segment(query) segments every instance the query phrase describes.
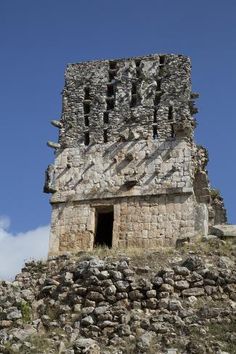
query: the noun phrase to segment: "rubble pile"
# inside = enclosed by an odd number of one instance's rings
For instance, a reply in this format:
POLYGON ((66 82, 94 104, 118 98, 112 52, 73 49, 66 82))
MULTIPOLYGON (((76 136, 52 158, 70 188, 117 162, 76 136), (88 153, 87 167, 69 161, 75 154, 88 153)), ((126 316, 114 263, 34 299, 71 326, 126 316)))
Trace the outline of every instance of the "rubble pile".
POLYGON ((227 256, 222 254, 217 248, 209 251, 207 255, 203 255, 196 251, 175 250, 169 257, 165 266, 156 269, 152 264, 153 257, 158 257, 158 252, 150 251, 150 265, 137 265, 132 258, 126 255, 108 256, 103 258, 88 254, 54 257, 44 262, 28 262, 13 282, 0 281, 0 353, 60 353, 71 354, 78 353, 103 354, 142 353, 235 353, 236 343, 236 284, 235 251, 232 247, 227 256))

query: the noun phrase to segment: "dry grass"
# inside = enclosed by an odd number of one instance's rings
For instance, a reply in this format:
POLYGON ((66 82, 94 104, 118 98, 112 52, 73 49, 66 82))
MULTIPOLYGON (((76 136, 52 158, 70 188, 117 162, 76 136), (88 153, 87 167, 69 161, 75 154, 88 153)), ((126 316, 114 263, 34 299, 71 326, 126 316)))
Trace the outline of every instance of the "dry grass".
POLYGON ((81 252, 77 255, 82 256, 88 255, 96 256, 102 259, 109 257, 115 257, 113 258, 122 257, 129 257, 133 259, 142 257, 146 257, 154 254, 158 255, 169 256, 173 256, 179 254, 185 254, 194 253, 204 255, 215 253, 219 253, 221 255, 231 255, 233 252, 234 256, 236 251, 236 246, 230 242, 226 242, 218 240, 212 240, 205 242, 198 238, 196 238, 192 242, 184 244, 181 248, 167 247, 160 247, 153 249, 149 249, 137 247, 128 247, 123 249, 119 248, 111 248, 104 246, 99 246, 95 247, 92 251, 81 252))
MULTIPOLYGON (((188 257, 192 254, 197 255, 204 259, 205 256, 212 265, 217 262, 220 256, 227 256, 232 259, 235 257, 236 253, 235 245, 231 243, 214 240, 206 242, 194 239, 194 242, 184 244, 181 248, 167 247, 161 247, 154 249, 149 249, 134 247, 129 247, 124 249, 103 247, 100 246, 95 248, 91 251, 80 252, 75 255, 78 261, 86 260, 93 256, 111 261, 115 261, 127 258, 129 258, 130 267, 147 268, 145 272, 144 268, 142 273, 156 272, 162 268, 169 267, 173 264, 180 262, 188 257)), ((140 275, 142 272, 140 269, 140 275)))
POLYGON ((229 353, 236 353, 236 335, 235 337, 236 329, 236 322, 234 321, 230 322, 232 323, 217 323, 208 325, 209 335, 215 339, 215 340, 220 341, 223 343, 223 349, 229 353))
POLYGON ((178 252, 175 248, 171 247, 161 247, 157 249, 149 249, 134 247, 129 247, 125 249, 120 249, 104 247, 97 247, 93 250, 88 252, 82 252, 78 254, 80 260, 84 260, 91 256, 95 256, 101 259, 109 259, 109 261, 114 261, 119 260, 123 258, 129 258, 130 264, 132 266, 142 268, 149 267, 152 271, 156 271, 164 267, 169 265, 169 260, 175 257, 178 257, 178 252))
POLYGON ((112 257, 123 257, 121 256, 128 257, 137 257, 144 256, 147 254, 158 252, 163 253, 168 253, 173 252, 174 248, 172 247, 159 247, 156 249, 150 249, 148 250, 144 248, 134 247, 128 247, 123 249, 119 248, 111 248, 100 246, 96 247, 91 251, 86 252, 87 256, 88 254, 92 255, 97 256, 101 258, 112 257))

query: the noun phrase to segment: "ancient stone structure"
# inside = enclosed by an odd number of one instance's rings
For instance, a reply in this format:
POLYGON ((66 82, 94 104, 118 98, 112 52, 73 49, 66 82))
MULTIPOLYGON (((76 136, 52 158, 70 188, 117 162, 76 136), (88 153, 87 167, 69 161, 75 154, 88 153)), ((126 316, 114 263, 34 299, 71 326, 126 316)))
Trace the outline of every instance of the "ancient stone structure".
POLYGON ((53 125, 59 128, 59 143, 47 143, 57 151, 54 164, 49 166, 46 172, 45 192, 51 192, 52 216, 50 246, 49 255, 58 254, 68 251, 74 252, 91 249, 97 245, 104 245, 123 248, 131 246, 144 247, 156 247, 162 245, 174 245, 179 238, 203 236, 207 234, 209 224, 215 224, 215 217, 222 222, 226 221, 224 206, 217 203, 211 205, 211 194, 206 170, 207 154, 205 149, 196 145, 193 140, 195 121, 193 116, 197 111, 193 100, 199 96, 191 92, 191 66, 189 58, 181 55, 152 55, 127 59, 94 61, 68 65, 66 70, 61 121, 52 121, 53 125))

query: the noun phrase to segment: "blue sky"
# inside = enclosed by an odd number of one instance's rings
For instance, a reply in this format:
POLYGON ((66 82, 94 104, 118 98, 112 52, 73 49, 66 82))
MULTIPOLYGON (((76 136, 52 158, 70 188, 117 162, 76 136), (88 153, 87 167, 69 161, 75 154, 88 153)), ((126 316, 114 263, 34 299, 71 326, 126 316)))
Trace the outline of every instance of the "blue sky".
POLYGON ((6 215, 11 222, 7 229, 11 234, 22 233, 48 225, 50 221, 50 207, 47 195, 43 194, 44 171, 48 164, 53 161, 53 152, 46 145, 47 140, 57 140, 56 129, 50 126, 50 119, 59 119, 61 110, 61 92, 64 82, 64 72, 66 64, 85 60, 143 55, 153 53, 179 53, 191 56, 193 68, 192 74, 193 90, 201 94, 198 102, 199 112, 197 116, 198 124, 196 135, 198 143, 208 147, 210 156, 209 173, 212 185, 220 189, 224 197, 230 223, 236 223, 235 207, 236 203, 235 181, 236 169, 235 157, 236 145, 235 133, 236 129, 235 107, 236 95, 236 4, 235 0, 200 0, 196 1, 184 0, 118 0, 43 0, 39 1, 25 0, 18 1, 2 0, 0 4, 0 41, 1 45, 0 66, 0 96, 1 100, 0 111, 1 126, 0 133, 1 175, 0 192, 0 215, 6 215))

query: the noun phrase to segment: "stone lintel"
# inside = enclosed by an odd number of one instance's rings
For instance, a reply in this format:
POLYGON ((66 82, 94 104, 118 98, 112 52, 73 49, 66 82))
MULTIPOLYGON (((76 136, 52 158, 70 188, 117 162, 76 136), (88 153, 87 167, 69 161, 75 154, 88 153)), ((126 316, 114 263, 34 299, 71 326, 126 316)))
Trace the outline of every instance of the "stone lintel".
POLYGON ((62 192, 58 197, 58 193, 56 193, 51 197, 50 202, 53 206, 53 204, 69 202, 77 202, 90 203, 91 201, 100 200, 105 200, 114 199, 116 200, 126 198, 134 198, 132 197, 143 199, 141 198, 149 197, 167 195, 178 195, 189 194, 193 194, 193 188, 190 188, 184 187, 182 188, 175 188, 161 189, 156 191, 155 194, 145 194, 145 196, 138 194, 126 195, 115 197, 117 196, 111 195, 112 196, 107 195, 103 197, 86 199, 80 198, 77 197, 76 194, 65 195, 64 196, 62 192))

